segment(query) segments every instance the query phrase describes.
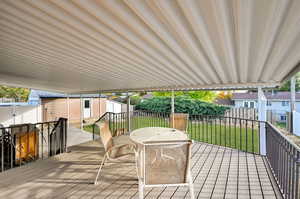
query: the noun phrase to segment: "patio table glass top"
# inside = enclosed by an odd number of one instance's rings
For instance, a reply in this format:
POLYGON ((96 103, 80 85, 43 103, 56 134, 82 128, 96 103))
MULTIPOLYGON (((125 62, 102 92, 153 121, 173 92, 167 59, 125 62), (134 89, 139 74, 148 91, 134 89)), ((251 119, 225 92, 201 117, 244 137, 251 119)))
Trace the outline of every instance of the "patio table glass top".
POLYGON ((148 141, 171 141, 184 140, 188 140, 188 138, 187 134, 183 132, 173 128, 152 127, 151 127, 147 127, 145 128, 141 128, 133 131, 130 135, 131 140, 136 143, 141 144, 148 141))

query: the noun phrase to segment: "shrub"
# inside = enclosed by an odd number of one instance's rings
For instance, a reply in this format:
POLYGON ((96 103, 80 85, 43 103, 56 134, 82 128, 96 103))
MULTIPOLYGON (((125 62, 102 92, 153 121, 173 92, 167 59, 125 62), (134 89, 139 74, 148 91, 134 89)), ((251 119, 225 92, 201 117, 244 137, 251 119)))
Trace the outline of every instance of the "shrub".
MULTIPOLYGON (((218 105, 193 99, 191 97, 183 96, 176 96, 175 99, 175 112, 178 113, 187 113, 191 115, 213 115, 211 116, 223 115, 227 109, 230 109, 227 107, 218 105)), ((136 110, 141 110, 154 112, 161 113, 170 113, 171 111, 171 97, 152 97, 154 98, 144 100, 138 104, 136 106, 136 110)))

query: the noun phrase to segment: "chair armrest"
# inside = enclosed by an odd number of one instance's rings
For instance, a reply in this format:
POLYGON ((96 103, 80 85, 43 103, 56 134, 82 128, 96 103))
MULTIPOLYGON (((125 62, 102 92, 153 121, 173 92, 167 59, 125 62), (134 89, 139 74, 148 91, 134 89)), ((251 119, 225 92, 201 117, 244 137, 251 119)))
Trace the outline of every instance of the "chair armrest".
POLYGON ((136 153, 136 146, 133 144, 118 144, 120 145, 115 145, 109 149, 107 150, 110 151, 117 148, 126 147, 126 146, 133 147, 133 149, 136 153))

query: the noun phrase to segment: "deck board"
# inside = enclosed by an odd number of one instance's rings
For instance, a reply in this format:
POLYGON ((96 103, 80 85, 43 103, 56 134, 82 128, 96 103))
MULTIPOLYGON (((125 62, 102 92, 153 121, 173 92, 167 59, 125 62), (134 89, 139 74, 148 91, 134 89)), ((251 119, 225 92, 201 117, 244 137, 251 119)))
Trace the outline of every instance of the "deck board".
MULTIPOLYGON (((77 198, 107 198, 111 199, 120 198, 138 198, 136 172, 135 170, 134 159, 123 159, 131 162, 122 164, 110 163, 106 164, 103 170, 100 184, 96 186, 92 184, 104 152, 98 140, 85 143, 70 147, 70 152, 59 155, 46 160, 40 160, 25 166, 9 170, 0 174, 0 198, 77 198)), ((195 195, 200 198, 281 198, 281 196, 268 167, 265 159, 261 156, 243 152, 233 149, 202 143, 196 142, 192 149, 192 172, 194 181, 195 195)), ((188 187, 168 187, 166 188, 145 188, 145 198, 149 199, 156 198, 189 198, 188 187)))

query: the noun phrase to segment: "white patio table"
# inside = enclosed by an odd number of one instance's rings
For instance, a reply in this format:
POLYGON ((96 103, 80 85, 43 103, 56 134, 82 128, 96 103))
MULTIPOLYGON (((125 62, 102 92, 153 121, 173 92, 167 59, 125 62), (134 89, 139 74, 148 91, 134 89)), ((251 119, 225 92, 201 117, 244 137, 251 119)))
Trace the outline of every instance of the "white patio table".
MULTIPOLYGON (((141 128, 133 131, 130 135, 131 140, 136 144, 136 161, 137 173, 139 180, 139 198, 142 199, 143 197, 143 187, 146 186, 142 182, 145 176, 146 175, 144 170, 145 152, 145 145, 147 142, 168 141, 176 141, 189 140, 188 135, 184 132, 172 128, 152 127, 149 127, 145 128, 141 128)), ((160 161, 161 159, 168 158, 173 158, 162 154, 164 153, 162 151, 158 153, 157 152, 157 157, 152 161, 160 161)))

